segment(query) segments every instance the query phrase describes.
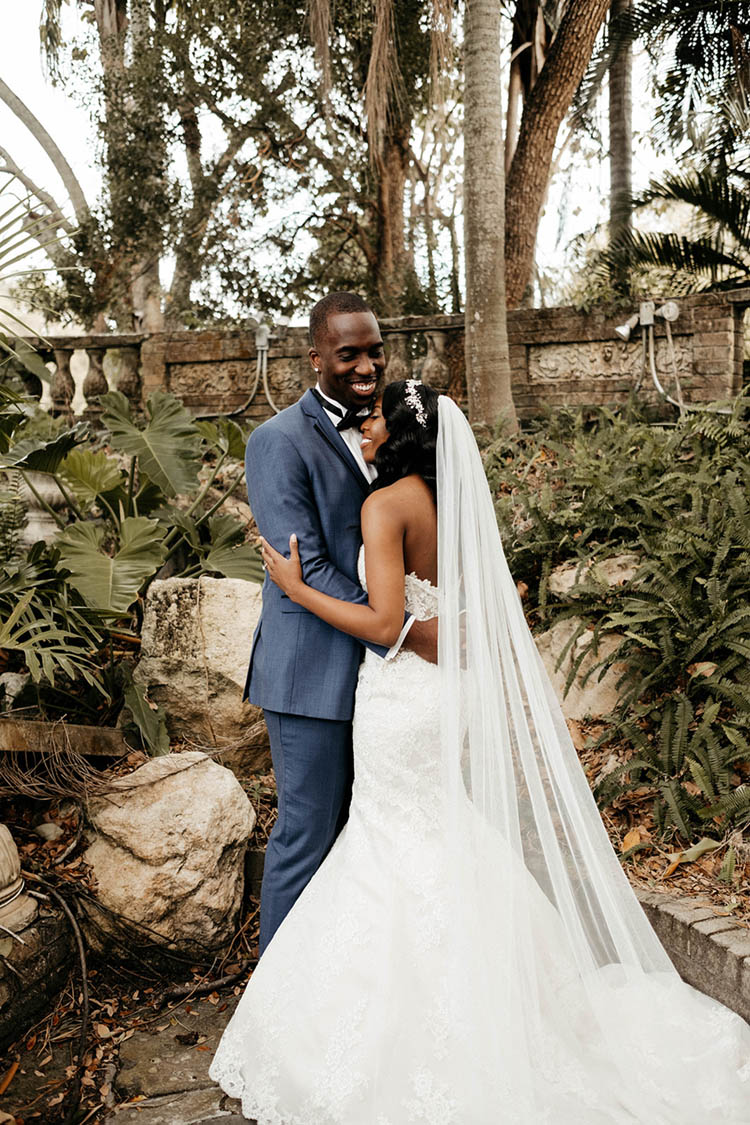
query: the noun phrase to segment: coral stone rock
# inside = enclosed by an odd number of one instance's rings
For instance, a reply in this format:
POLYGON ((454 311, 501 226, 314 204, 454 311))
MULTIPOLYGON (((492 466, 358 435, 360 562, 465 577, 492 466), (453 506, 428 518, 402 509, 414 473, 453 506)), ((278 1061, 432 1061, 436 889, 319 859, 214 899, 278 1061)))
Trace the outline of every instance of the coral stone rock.
POLYGON ((142 633, 141 659, 134 671, 134 679, 148 688, 149 697, 165 709, 170 736, 187 738, 199 745, 228 749, 222 761, 240 772, 268 767, 270 759, 260 710, 242 701, 254 630, 261 612, 261 586, 241 579, 215 579, 203 576, 199 579, 173 578, 152 582, 147 595, 142 633))
POLYGON ((624 670, 623 663, 617 663, 608 668, 602 676, 602 669, 595 669, 587 678, 587 673, 615 650, 622 640, 621 634, 609 634, 600 638, 597 655, 590 653, 583 659, 567 694, 564 694, 565 685, 573 663, 590 642, 591 634, 586 630, 570 648, 560 667, 556 667, 561 653, 581 624, 579 618, 570 618, 556 623, 550 629, 534 638, 543 662, 561 705, 565 718, 575 719, 596 718, 612 711, 619 699, 617 684, 624 670))
POLYGON ((107 909, 147 927, 168 946, 185 952, 202 954, 222 948, 233 936, 243 898, 245 849, 255 824, 255 812, 233 773, 197 750, 153 759, 116 782, 108 796, 93 798, 88 809, 94 836, 83 858, 92 868, 97 884, 97 898, 106 909, 95 913, 95 927, 89 927, 97 945, 96 930, 117 931, 107 909))
POLYGON ((642 560, 637 554, 625 553, 621 555, 595 560, 575 560, 560 564, 551 571, 549 579, 549 592, 558 597, 576 597, 575 587, 585 582, 595 582, 602 586, 619 586, 633 579, 642 560))

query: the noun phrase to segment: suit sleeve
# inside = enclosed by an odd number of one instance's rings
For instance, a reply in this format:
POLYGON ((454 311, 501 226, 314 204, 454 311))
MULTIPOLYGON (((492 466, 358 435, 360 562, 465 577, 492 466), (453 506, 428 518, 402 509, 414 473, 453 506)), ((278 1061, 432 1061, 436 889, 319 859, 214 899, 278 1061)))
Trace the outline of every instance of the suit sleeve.
MULTIPOLYGON (((260 533, 274 548, 288 557, 290 536, 294 531, 298 538, 304 580, 308 585, 335 598, 357 604, 366 603, 367 595, 360 585, 339 571, 329 558, 306 466, 290 439, 263 427, 252 433, 247 445, 245 463, 249 503, 260 533)), ((388 651, 382 646, 367 644, 368 648, 382 657, 388 651)))

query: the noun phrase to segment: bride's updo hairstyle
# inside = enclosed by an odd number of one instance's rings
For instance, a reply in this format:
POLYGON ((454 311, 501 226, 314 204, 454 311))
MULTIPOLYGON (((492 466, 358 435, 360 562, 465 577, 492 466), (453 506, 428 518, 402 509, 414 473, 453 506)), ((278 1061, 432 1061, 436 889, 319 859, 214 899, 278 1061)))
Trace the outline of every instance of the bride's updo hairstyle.
POLYGON ((389 438, 377 449, 374 460, 378 475, 372 490, 387 486, 412 473, 421 475, 436 497, 436 452, 438 429, 438 392, 431 387, 415 380, 400 380, 387 385, 383 392, 381 409, 389 438))

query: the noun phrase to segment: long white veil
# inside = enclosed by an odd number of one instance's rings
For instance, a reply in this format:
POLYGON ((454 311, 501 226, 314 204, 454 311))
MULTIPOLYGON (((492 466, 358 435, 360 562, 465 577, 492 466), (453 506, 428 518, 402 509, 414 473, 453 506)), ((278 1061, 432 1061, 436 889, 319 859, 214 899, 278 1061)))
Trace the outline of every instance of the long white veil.
POLYGON ((744 1023, 682 984, 640 906, 610 844, 556 698, 533 641, 502 548, 493 504, 472 430, 455 402, 440 396, 437 458, 441 747, 446 795, 446 829, 453 837, 451 877, 464 908, 453 922, 457 986, 472 990, 476 1033, 494 1038, 513 1074, 511 1090, 517 1107, 502 1120, 532 1122, 568 1119, 565 1108, 545 1095, 558 1067, 570 1068, 576 1057, 599 1058, 600 1067, 584 1066, 580 1103, 569 1105, 570 1120, 600 1121, 594 1106, 603 1104, 590 1079, 597 1072, 618 1107, 618 1114, 601 1116, 601 1122, 685 1120, 685 1085, 723 1083, 725 1096, 747 1054, 744 1023), (643 1064, 651 1051, 664 1056, 664 1069, 643 1064), (699 1025, 709 1012, 712 1018, 711 1044, 699 1025), (460 968, 469 959, 473 972, 460 968))

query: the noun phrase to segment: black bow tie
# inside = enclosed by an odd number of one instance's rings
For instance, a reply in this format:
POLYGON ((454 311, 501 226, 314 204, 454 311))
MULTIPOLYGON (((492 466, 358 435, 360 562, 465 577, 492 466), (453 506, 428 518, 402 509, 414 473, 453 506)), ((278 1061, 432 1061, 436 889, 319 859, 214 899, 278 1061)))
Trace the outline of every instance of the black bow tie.
POLYGON ((369 411, 358 408, 351 408, 345 411, 342 407, 327 400, 317 391, 317 388, 311 388, 313 395, 317 399, 327 412, 331 413, 341 418, 336 427, 339 433, 353 427, 359 428, 364 418, 368 416, 369 411))
POLYGON ((358 409, 349 409, 337 424, 337 431, 341 432, 354 427, 358 429, 363 421, 367 416, 369 412, 362 412, 358 409))

